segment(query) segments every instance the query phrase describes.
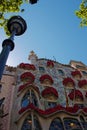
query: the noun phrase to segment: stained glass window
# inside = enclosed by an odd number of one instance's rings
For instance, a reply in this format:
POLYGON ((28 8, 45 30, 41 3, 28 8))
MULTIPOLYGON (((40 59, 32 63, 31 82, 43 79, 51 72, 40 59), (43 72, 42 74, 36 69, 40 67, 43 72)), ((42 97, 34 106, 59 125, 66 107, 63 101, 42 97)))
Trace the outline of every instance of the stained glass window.
POLYGON ((34 129, 35 130, 41 130, 41 127, 39 122, 36 116, 32 116, 34 117, 32 119, 31 115, 28 115, 24 122, 22 126, 22 129, 20 130, 32 130, 32 126, 34 129), (32 122, 33 122, 33 123, 32 124, 32 122))
POLYGON ((38 104, 36 96, 32 90, 31 89, 31 93, 30 90, 28 90, 25 94, 23 98, 21 103, 21 107, 26 107, 31 103, 32 103, 36 106, 38 106, 38 104))
POLYGON ((21 106, 23 107, 27 107, 29 105, 30 101, 30 91, 27 91, 22 100, 21 106))
POLYGON ((41 130, 41 127, 39 122, 36 116, 34 116, 34 126, 35 130, 41 130))
POLYGON ((66 130, 82 130, 80 123, 77 119, 71 118, 64 118, 64 123, 66 130))
POLYGON ((49 130, 64 130, 62 122, 59 118, 57 118, 53 120, 50 126, 49 130))
POLYGON ((31 115, 27 116, 27 117, 24 122, 21 130, 32 130, 32 122, 31 115))
POLYGON ((37 98, 34 92, 32 90, 31 92, 31 99, 33 104, 38 107, 38 103, 37 98))

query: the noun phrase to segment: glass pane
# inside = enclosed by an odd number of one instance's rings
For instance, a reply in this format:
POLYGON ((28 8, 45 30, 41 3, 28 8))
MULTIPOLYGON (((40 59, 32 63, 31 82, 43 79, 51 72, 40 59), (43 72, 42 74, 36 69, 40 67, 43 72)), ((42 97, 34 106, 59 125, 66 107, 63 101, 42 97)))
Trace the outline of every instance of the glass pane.
POLYGON ((44 67, 39 67, 39 71, 41 72, 45 72, 45 71, 44 67))
POLYGON ((66 130, 82 130, 82 129, 78 120, 77 119, 69 118, 65 118, 64 121, 64 123, 66 130))
POLYGON ((29 103, 29 99, 26 99, 22 101, 22 105, 20 106, 24 107, 27 107, 29 103))
POLYGON ((38 104, 36 96, 32 90, 31 95, 32 99, 32 103, 36 106, 38 106, 38 104))
MULTIPOLYGON (((32 130, 32 120, 30 115, 28 116, 27 117, 24 122, 21 130, 32 130)), ((34 130, 41 130, 41 128, 38 120, 35 115, 33 119, 35 120, 33 120, 34 122, 34 130)))
POLYGON ((56 106, 56 102, 48 102, 48 108, 52 108, 56 106))
POLYGON ((35 130, 41 130, 41 128, 38 120, 35 116, 34 119, 34 124, 35 130))
POLYGON ((77 104, 81 110, 82 109, 84 108, 84 104, 77 104))
POLYGON ((28 91, 24 96, 22 100, 21 105, 23 107, 27 107, 29 105, 30 101, 30 91, 28 91))
POLYGON ((60 119, 54 119, 51 124, 49 130, 64 130, 63 125, 60 119))
POLYGON ((24 122, 21 130, 32 130, 32 122, 30 114, 25 120, 24 122))
POLYGON ((58 73, 62 76, 64 76, 64 72, 62 70, 58 70, 58 73))

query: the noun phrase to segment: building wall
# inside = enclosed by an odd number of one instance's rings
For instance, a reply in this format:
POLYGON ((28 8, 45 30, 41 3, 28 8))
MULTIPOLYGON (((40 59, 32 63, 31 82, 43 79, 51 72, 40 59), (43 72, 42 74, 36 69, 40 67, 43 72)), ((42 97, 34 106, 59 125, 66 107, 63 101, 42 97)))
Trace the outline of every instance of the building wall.
MULTIPOLYGON (((77 70, 75 69, 69 65, 64 65, 54 61, 52 61, 53 65, 54 66, 47 65, 47 62, 50 60, 44 59, 39 59, 35 61, 33 61, 33 62, 36 69, 35 70, 29 69, 28 70, 29 65, 28 67, 29 64, 24 64, 26 67, 23 68, 23 67, 18 66, 17 71, 18 82, 15 88, 15 92, 14 103, 12 111, 12 116, 15 112, 15 114, 12 120, 11 125, 11 129, 15 130, 15 129, 19 130, 23 128, 22 127, 24 121, 28 115, 29 113, 31 116, 33 115, 32 119, 33 117, 34 119, 34 115, 37 116, 39 122, 41 126, 42 130, 48 130, 52 121, 56 118, 58 118, 62 120, 62 123, 64 123, 63 120, 65 117, 70 117, 76 119, 78 119, 79 122, 81 122, 80 119, 80 115, 84 117, 84 118, 86 122, 86 114, 85 117, 83 112, 79 113, 75 114, 72 115, 72 114, 65 112, 57 112, 59 111, 46 115, 41 114, 39 113, 34 109, 32 110, 31 108, 26 110, 20 114, 19 113, 20 109, 21 111, 21 104, 24 94, 29 90, 33 90, 37 98, 39 106, 38 105, 39 109, 40 109, 44 111, 48 109, 49 108, 47 103, 50 102, 55 102, 57 106, 58 105, 62 105, 63 107, 67 107, 67 101, 65 93, 65 89, 63 83, 64 78, 69 77, 73 79, 75 83, 75 87, 82 92, 84 99, 84 103, 80 102, 79 103, 85 104, 85 106, 87 105, 85 96, 84 96, 86 92, 81 88, 78 87, 78 80, 81 80, 77 78, 79 77, 78 76, 74 78, 73 76, 72 78, 71 72, 77 70), (31 72, 34 76, 35 78, 34 82, 33 82, 24 88, 19 91, 18 91, 20 87, 21 86, 27 83, 26 81, 22 81, 20 77, 21 77, 22 73, 23 74, 27 72, 31 72), (49 95, 49 97, 44 97, 42 96, 42 92, 46 87, 51 87, 58 91, 58 98, 54 98, 56 97, 53 95, 49 95), (48 81, 46 81, 43 83, 40 82, 40 77, 46 74, 48 75, 53 79, 53 83, 51 83, 48 81), (35 86, 38 87, 40 93, 38 94, 34 88, 35 86), (64 73, 60 73, 62 72, 57 70, 62 70, 63 72, 64 73), (16 122, 16 124, 13 123, 16 122), (17 109, 14 109, 15 108, 17 109)), ((72 106, 76 103, 74 102, 73 104, 73 101, 69 99, 68 95, 67 98, 68 96, 68 107, 74 107, 72 106)), ((67 96, 71 91, 72 90, 67 88, 66 90, 67 96)), ((85 76, 84 76, 81 71, 82 76, 81 79, 85 79, 85 76)), ((33 130, 33 128, 31 129, 33 130)))
POLYGON ((10 124, 11 114, 13 97, 13 96, 15 84, 15 77, 14 72, 11 72, 7 74, 5 72, 4 74, 1 81, 2 85, 1 91, 0 94, 0 99, 3 97, 5 97, 5 99, 3 103, 3 109, 4 113, 3 114, 3 119, 2 117, 1 122, 2 126, 1 124, 1 130, 10 130, 9 126, 10 128, 10 124))
POLYGON ((32 126, 31 130, 37 130, 37 128, 35 128, 35 120, 38 125, 39 122, 38 129, 39 130, 56 130, 57 127, 61 127, 57 129, 64 130, 68 130, 74 127, 79 127, 78 130, 86 130, 87 124, 87 99, 86 95, 87 89, 87 85, 86 83, 84 87, 79 87, 78 83, 79 83, 80 80, 86 80, 87 78, 87 77, 86 73, 82 73, 87 71, 87 67, 82 62, 72 61, 71 61, 69 65, 66 65, 58 63, 58 62, 47 59, 38 59, 38 58, 32 51, 32 54, 28 57, 32 64, 26 63, 22 63, 15 69, 16 70, 11 72, 7 69, 4 73, 2 80, 2 88, 1 92, 0 97, 5 97, 4 108, 4 113, 9 115, 2 118, 2 130, 27 130, 23 128, 24 120, 28 117, 27 121, 32 124, 29 125, 32 126), (69 95, 72 91, 73 89, 74 93, 76 89, 77 90, 81 92, 80 96, 78 98, 74 96, 74 100, 70 99, 69 95), (50 128, 50 125, 51 127, 53 121, 58 121, 60 125, 61 123, 63 127, 63 129, 59 124, 59 126, 54 123, 55 124, 54 129, 50 128), (66 118, 70 120, 68 120, 70 127, 66 128, 65 120, 66 118), (73 80, 74 84, 73 84, 71 80, 67 85, 65 81, 63 80, 67 78, 68 78, 68 82, 71 78, 73 80), (74 75, 73 77, 72 72, 79 71, 80 74, 74 75), (81 122, 85 122, 85 128, 83 125, 81 122), (79 106, 74 106, 76 105, 80 105, 78 111, 77 108, 79 106), (27 99, 25 95, 25 94, 27 93, 27 99), (44 91, 47 90, 48 88, 48 91, 44 91))

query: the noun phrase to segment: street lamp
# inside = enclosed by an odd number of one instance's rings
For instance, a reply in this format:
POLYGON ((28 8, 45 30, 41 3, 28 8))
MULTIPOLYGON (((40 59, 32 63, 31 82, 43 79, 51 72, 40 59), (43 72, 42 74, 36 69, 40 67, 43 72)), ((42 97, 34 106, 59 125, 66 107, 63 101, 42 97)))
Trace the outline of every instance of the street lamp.
POLYGON ((12 51, 13 50, 15 45, 13 41, 14 39, 15 34, 17 36, 21 35, 26 31, 27 27, 25 20, 20 16, 14 16, 10 18, 7 24, 8 30, 10 31, 11 35, 9 39, 5 39, 2 44, 3 49, 2 50, 0 56, 0 80, 1 80, 5 66, 8 56, 11 50, 12 51))
POLYGON ((30 0, 28 1, 32 4, 36 4, 38 0, 30 0))

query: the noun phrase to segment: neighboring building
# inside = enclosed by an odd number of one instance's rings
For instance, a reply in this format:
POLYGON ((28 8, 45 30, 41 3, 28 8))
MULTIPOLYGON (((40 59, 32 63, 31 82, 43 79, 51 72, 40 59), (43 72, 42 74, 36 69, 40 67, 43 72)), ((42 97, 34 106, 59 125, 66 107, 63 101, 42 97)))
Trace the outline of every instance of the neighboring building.
POLYGON ((0 130, 87 130, 87 66, 82 63, 83 62, 74 61, 70 61, 70 64, 68 65, 61 64, 55 61, 47 59, 38 59, 38 58, 32 50, 29 56, 29 59, 31 63, 21 63, 15 68, 7 66, 5 68, 2 80, 2 87, 0 95, 0 99, 5 96, 5 100, 3 105, 4 109, 4 115, 0 122, 1 122, 1 126, 0 130))

